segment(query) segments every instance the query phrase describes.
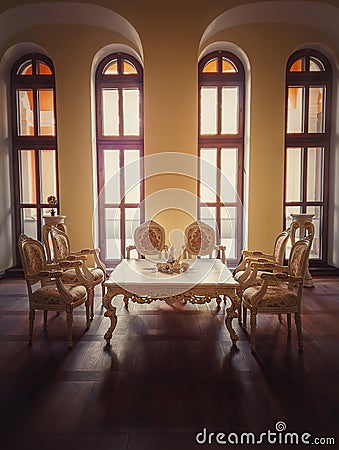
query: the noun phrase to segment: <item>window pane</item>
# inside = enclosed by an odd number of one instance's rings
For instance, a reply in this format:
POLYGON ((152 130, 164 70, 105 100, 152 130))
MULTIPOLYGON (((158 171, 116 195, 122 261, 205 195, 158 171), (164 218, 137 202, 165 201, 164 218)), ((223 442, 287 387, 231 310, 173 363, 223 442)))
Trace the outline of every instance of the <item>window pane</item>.
MULTIPOLYGON (((286 229, 291 225, 293 218, 292 220, 291 214, 299 214, 303 211, 302 210, 300 206, 287 206, 285 209, 285 227, 286 229)), ((288 260, 290 254, 291 248, 291 240, 289 239, 287 243, 286 249, 285 256, 288 260)), ((297 229, 297 231, 296 238, 299 239, 299 234, 297 229)))
POLYGON ((310 57, 310 71, 325 71, 325 68, 322 62, 318 59, 314 57, 310 57))
POLYGON ((325 87, 310 87, 309 92, 309 112, 308 133, 322 133, 325 131, 324 116, 325 104, 324 106, 325 96, 325 87))
POLYGON ((37 203, 36 192, 36 173, 35 154, 35 150, 19 150, 19 162, 20 184, 20 203, 37 203))
POLYGON ((305 71, 305 57, 303 57, 297 60, 292 64, 290 68, 290 72, 296 72, 305 71))
POLYGON ((118 89, 102 89, 102 101, 103 105, 102 118, 102 132, 104 136, 119 136, 119 94, 118 89))
POLYGON ((123 99, 123 133, 125 136, 128 135, 138 136, 140 132, 139 102, 140 95, 139 94, 139 89, 134 88, 132 89, 123 89, 122 93, 123 99))
POLYGON ((31 60, 27 60, 20 66, 17 72, 18 75, 32 75, 33 71, 32 61, 31 60))
POLYGON ((322 245, 321 238, 323 232, 322 228, 323 220, 323 207, 319 206, 308 206, 306 210, 307 214, 315 214, 312 220, 315 228, 315 233, 310 254, 310 259, 317 259, 322 257, 321 252, 322 245))
POLYGON ((55 136, 55 129, 54 106, 54 93, 52 89, 46 90, 38 90, 38 97, 39 119, 39 128, 38 135, 44 135, 55 136))
POLYGON ((42 203, 47 202, 47 197, 51 195, 56 196, 57 189, 56 176, 56 154, 55 150, 39 150, 40 165, 40 169, 41 173, 40 177, 41 179, 41 194, 40 202, 42 203))
POLYGON ((23 233, 32 238, 37 239, 37 209, 35 208, 22 208, 21 211, 21 229, 23 233))
POLYGON ((200 149, 200 198, 201 202, 216 202, 217 184, 217 148, 211 148, 209 149, 200 149))
POLYGON ((200 208, 200 220, 205 223, 212 227, 215 231, 216 232, 216 236, 219 236, 219 230, 215 229, 217 228, 216 217, 216 207, 207 207, 205 206, 200 208))
POLYGON ((38 60, 37 69, 37 73, 41 75, 52 75, 52 71, 51 70, 46 63, 39 61, 38 60))
POLYGON ((33 103, 33 92, 32 88, 27 90, 17 90, 17 103, 18 125, 18 135, 23 136, 34 136, 34 126, 33 103))
POLYGON ((214 58, 206 63, 202 71, 204 73, 215 73, 218 71, 217 64, 217 58, 214 58))
POLYGON ((124 152, 125 188, 125 203, 140 203, 140 154, 139 150, 127 150, 124 152))
POLYGON ((324 160, 324 148, 308 148, 308 154, 307 177, 307 201, 323 201, 323 192, 324 160))
POLYGON ((217 132, 217 87, 201 87, 201 109, 200 126, 200 130, 201 135, 210 134, 216 134, 217 132))
POLYGON ((226 253, 228 258, 235 259, 236 257, 236 248, 237 226, 237 207, 224 207, 220 209, 221 221, 221 229, 220 244, 226 246, 226 253))
POLYGON ((223 57, 222 60, 222 72, 225 73, 233 73, 237 72, 237 69, 233 62, 228 59, 223 57))
POLYGON ((304 132, 304 95, 305 91, 304 87, 288 87, 288 99, 287 122, 287 133, 300 133, 304 132))
POLYGON ((121 259, 121 246, 120 223, 120 208, 105 208, 105 219, 106 241, 106 255, 107 259, 121 259))
POLYGON ((129 245, 134 245, 134 232, 137 226, 140 225, 140 209, 138 208, 126 208, 125 211, 125 241, 126 247, 129 245))
POLYGON ((137 71, 134 65, 130 62, 126 60, 123 60, 123 73, 124 75, 133 74, 137 74, 137 71))
POLYGON ((107 64, 103 70, 103 74, 106 75, 117 75, 118 73, 118 67, 117 60, 115 59, 107 64))
POLYGON ((221 201, 224 203, 237 201, 237 185, 238 163, 238 148, 222 148, 221 151, 221 201))
POLYGON ((239 113, 239 91, 238 87, 222 87, 222 119, 221 130, 222 134, 237 134, 239 126, 238 121, 239 113))
POLYGON ((104 185, 105 195, 105 203, 115 203, 119 204, 121 200, 120 185, 120 150, 104 150, 104 179, 105 187, 104 185))
POLYGON ((286 161, 286 202, 302 201, 302 148, 287 148, 286 161))

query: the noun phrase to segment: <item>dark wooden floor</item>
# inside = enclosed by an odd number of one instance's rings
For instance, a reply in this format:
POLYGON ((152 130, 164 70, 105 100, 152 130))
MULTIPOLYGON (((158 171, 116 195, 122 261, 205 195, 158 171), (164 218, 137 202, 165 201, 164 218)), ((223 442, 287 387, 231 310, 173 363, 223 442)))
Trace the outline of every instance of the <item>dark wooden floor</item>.
MULTIPOLYGON (((127 312, 119 298, 115 300, 118 310, 118 324, 109 348, 102 337, 109 324, 101 307, 100 291, 96 292, 96 315, 89 330, 85 332, 84 310, 80 309, 74 316, 74 348, 67 350, 64 316, 49 315, 49 333, 43 333, 41 313, 37 313, 33 345, 27 345, 28 318, 26 290, 23 280, 0 279, 0 350, 1 450, 76 450, 186 450, 202 448, 226 448, 231 445, 216 444, 215 435, 211 439, 213 445, 197 443, 195 436, 205 428, 209 432, 222 432, 228 437, 251 432, 257 436, 269 430, 276 432, 276 422, 285 422, 286 432, 311 433, 310 442, 316 437, 335 437, 337 443, 330 448, 339 448, 339 278, 317 278, 315 288, 304 289, 303 318, 304 353, 298 353, 294 328, 291 339, 287 338, 285 321, 282 325, 272 316, 259 317, 256 352, 251 354, 247 335, 235 320, 234 326, 239 336, 239 342, 233 347, 224 325, 225 306, 218 310, 214 301, 204 306, 181 305, 169 306, 162 302, 155 302, 150 305, 131 305, 127 312)), ((260 448, 288 447, 277 445, 259 445, 260 448)))

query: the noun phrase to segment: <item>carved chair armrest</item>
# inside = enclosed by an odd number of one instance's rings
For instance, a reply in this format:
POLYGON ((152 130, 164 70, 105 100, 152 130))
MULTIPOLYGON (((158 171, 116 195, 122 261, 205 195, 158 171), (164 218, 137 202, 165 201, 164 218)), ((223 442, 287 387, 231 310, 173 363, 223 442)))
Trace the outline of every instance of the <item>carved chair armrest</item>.
POLYGON ((42 270, 37 274, 40 279, 51 279, 60 278, 62 275, 62 271, 58 270, 42 270))
POLYGON ((279 283, 283 282, 288 283, 289 288, 293 288, 293 286, 296 286, 303 282, 303 278, 298 276, 292 276, 287 273, 283 273, 279 272, 281 273, 264 273, 260 276, 264 281, 264 283, 273 284, 279 283))
POLYGON ((78 259, 74 259, 68 260, 70 259, 63 260, 58 262, 58 266, 63 269, 66 270, 73 268, 80 267, 82 266, 83 262, 82 260, 77 258, 78 259))
POLYGON ((130 259, 130 254, 132 250, 136 250, 138 255, 138 258, 141 259, 142 257, 142 256, 138 251, 135 245, 130 245, 126 247, 126 258, 129 259, 130 259))
POLYGON ((87 259, 87 255, 74 253, 72 253, 65 259, 68 261, 73 261, 78 260, 85 261, 87 259))
POLYGON ((226 264, 226 257, 225 253, 226 249, 226 246, 221 245, 217 245, 216 248, 220 253, 222 262, 225 264, 226 264))
POLYGON ((288 272, 288 266, 282 266, 275 262, 263 258, 259 258, 261 259, 251 261, 248 265, 241 280, 240 280, 244 285, 244 287, 250 286, 254 284, 259 276, 259 272, 263 271, 267 271, 276 273, 277 272, 288 272))
POLYGON ((261 258, 273 259, 274 261, 274 256, 273 254, 263 253, 265 252, 254 250, 256 251, 243 250, 242 253, 244 258, 251 257, 256 259, 261 258))
POLYGON ((74 268, 79 282, 84 285, 86 286, 90 286, 93 282, 94 277, 88 269, 82 258, 76 258, 78 259, 70 260, 64 260, 59 262, 58 264, 61 269, 65 270, 69 270, 74 268))

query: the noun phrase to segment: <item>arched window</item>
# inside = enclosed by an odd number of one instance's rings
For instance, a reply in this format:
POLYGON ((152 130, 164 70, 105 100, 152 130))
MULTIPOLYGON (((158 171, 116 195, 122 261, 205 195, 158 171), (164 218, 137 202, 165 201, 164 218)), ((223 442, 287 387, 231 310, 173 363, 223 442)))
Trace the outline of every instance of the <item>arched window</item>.
POLYGON ((14 173, 15 187, 14 191, 15 199, 15 216, 16 236, 23 232, 37 239, 41 239, 42 216, 49 213, 51 208, 47 200, 49 196, 58 197, 57 142, 55 104, 55 84, 54 69, 52 61, 44 55, 36 53, 31 53, 23 56, 16 61, 12 68, 11 75, 12 128, 14 173))
POLYGON ((242 248, 243 220, 243 176, 245 78, 243 64, 234 54, 224 51, 219 51, 206 55, 199 63, 199 174, 198 190, 199 202, 199 219, 208 223, 214 227, 222 245, 226 245, 229 264, 233 264, 239 260, 242 248))
POLYGON ((101 61, 96 72, 96 110, 98 185, 98 191, 99 239, 104 261, 110 266, 116 261, 125 256, 125 248, 133 242, 133 230, 144 218, 142 202, 144 198, 143 167, 142 163, 143 151, 143 71, 139 62, 129 54, 117 53, 108 56, 101 61))
POLYGON ((315 225, 316 233, 311 252, 310 258, 319 262, 327 263, 327 250, 328 190, 328 166, 330 147, 330 123, 332 70, 328 61, 320 52, 310 49, 305 49, 294 53, 288 60, 286 78, 286 125, 285 148, 285 222, 287 226, 291 219, 290 215, 294 213, 303 213, 314 214, 313 221, 315 225))

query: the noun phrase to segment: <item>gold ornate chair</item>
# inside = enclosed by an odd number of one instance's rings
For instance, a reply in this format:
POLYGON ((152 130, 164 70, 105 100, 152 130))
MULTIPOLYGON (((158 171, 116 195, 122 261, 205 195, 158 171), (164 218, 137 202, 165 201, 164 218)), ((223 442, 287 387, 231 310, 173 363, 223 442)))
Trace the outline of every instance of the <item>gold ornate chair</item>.
POLYGON ((156 257, 161 256, 163 250, 167 250, 167 246, 165 243, 165 229, 159 224, 153 220, 149 220, 140 225, 135 229, 134 236, 134 245, 131 245, 126 248, 126 255, 127 259, 130 259, 130 255, 132 250, 136 250, 138 255, 138 259, 145 257, 156 257))
MULTIPOLYGON (((86 281, 86 286, 88 294, 91 312, 90 316, 92 320, 94 316, 94 287, 101 284, 102 288, 102 296, 104 296, 105 288, 104 283, 107 279, 106 268, 99 258, 100 249, 96 248, 92 249, 88 248, 77 251, 72 251, 69 237, 67 233, 53 226, 50 231, 53 248, 53 257, 55 262, 64 261, 72 261, 77 259, 82 261, 81 268, 82 274, 86 281), (88 267, 86 262, 88 255, 93 255, 95 264, 95 267, 88 267)), ((76 283, 77 281, 76 273, 74 269, 65 269, 62 275, 62 281, 65 283, 76 283)))
POLYGON ((86 326, 88 329, 89 323, 89 303, 86 287, 80 283, 85 281, 82 277, 80 270, 81 261, 65 262, 58 264, 47 264, 46 255, 43 245, 38 241, 23 234, 21 234, 18 241, 20 255, 22 261, 29 299, 29 343, 32 343, 33 330, 35 315, 35 310, 42 310, 44 313, 44 330, 47 330, 47 317, 48 311, 66 312, 67 334, 67 341, 69 348, 73 345, 72 336, 73 310, 84 303, 86 307, 86 326), (63 268, 74 266, 78 284, 64 284, 62 280, 63 268), (37 284, 41 286, 33 288, 37 284))
MULTIPOLYGON (((248 287, 243 293, 242 299, 243 311, 243 327, 246 328, 247 314, 248 309, 250 312, 250 322, 251 328, 250 345, 253 350, 255 348, 256 322, 258 313, 280 314, 287 314, 288 322, 288 334, 291 335, 291 314, 295 314, 295 320, 298 338, 298 344, 301 351, 302 347, 301 316, 301 307, 302 293, 308 258, 312 241, 310 236, 294 243, 292 247, 287 267, 274 264, 274 269, 275 273, 265 272, 261 273, 262 285, 248 287)), ((259 263, 254 262, 253 266, 257 265, 261 268, 259 263)))
POLYGON ((212 227, 201 221, 195 221, 188 226, 185 230, 185 238, 186 242, 183 248, 183 258, 188 258, 204 256, 209 256, 210 258, 213 256, 213 252, 216 252, 216 256, 221 259, 224 264, 226 264, 226 258, 225 253, 226 247, 221 245, 216 245, 215 231, 212 227))
POLYGON ((262 280, 260 277, 260 273, 253 274, 252 265, 253 262, 261 262, 261 266, 262 270, 269 270, 268 267, 274 264, 283 265, 287 243, 290 237, 290 228, 278 234, 275 240, 273 250, 271 254, 260 251, 256 251, 242 250, 242 260, 236 268, 235 267, 234 276, 235 280, 238 281, 239 285, 237 290, 239 298, 241 298, 243 291, 248 287, 254 285, 261 284, 262 280), (267 264, 267 267, 264 265, 267 264))

